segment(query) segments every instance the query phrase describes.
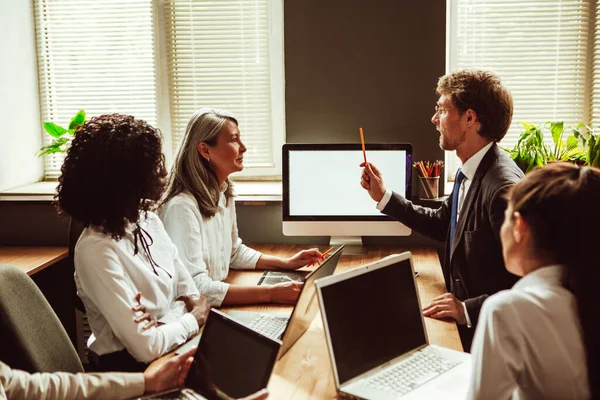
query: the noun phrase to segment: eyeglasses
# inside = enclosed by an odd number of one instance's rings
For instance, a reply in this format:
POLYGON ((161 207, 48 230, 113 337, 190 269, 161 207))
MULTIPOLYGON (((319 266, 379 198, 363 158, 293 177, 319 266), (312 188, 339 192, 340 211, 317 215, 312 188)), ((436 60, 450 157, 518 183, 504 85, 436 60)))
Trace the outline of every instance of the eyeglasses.
POLYGON ((435 113, 436 115, 440 113, 446 113, 447 111, 454 110, 458 110, 455 108, 445 108, 438 105, 436 105, 434 109, 435 109, 435 113))

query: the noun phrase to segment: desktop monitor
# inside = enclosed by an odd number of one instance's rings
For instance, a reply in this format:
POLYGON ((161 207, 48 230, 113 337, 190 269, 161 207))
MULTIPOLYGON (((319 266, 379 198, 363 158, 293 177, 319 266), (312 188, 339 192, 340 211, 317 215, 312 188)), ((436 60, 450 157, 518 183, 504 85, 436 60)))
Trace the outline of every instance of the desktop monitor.
MULTIPOLYGON (((362 170, 359 166, 363 159, 361 144, 284 144, 283 149, 283 234, 287 236, 331 236, 331 244, 362 245, 362 236, 408 236, 412 232, 409 228, 390 217, 386 216, 376 209, 376 204, 370 197, 367 191, 360 186, 360 179, 362 170)), ((404 143, 392 144, 366 144, 366 158, 382 172, 386 188, 410 199, 411 193, 412 145, 404 143)))

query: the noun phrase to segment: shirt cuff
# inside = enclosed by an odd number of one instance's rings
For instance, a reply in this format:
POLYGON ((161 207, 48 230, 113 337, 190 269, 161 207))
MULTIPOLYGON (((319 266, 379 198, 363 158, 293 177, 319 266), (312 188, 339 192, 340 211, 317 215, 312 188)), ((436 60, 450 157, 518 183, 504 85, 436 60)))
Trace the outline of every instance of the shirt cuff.
POLYGON ((188 333, 188 339, 192 337, 198 332, 199 328, 199 327, 198 323, 195 317, 191 314, 189 313, 185 313, 179 320, 183 325, 188 333))
POLYGON ((467 323, 467 327, 470 328, 472 327, 471 321, 467 310, 465 302, 461 302, 464 312, 465 318, 467 323))
POLYGON ((390 190, 386 190, 385 194, 377 205, 376 208, 381 211, 386 207, 392 195, 392 191, 390 190))
POLYGON ((226 296, 228 289, 229 291, 230 284, 223 282, 213 282, 213 286, 215 286, 214 290, 209 293, 205 295, 210 306, 213 307, 220 307, 226 296))
POLYGON ((249 247, 242 245, 244 247, 239 249, 238 253, 231 259, 230 266, 233 269, 243 269, 250 270, 255 269, 259 259, 263 254, 249 247))
POLYGON ((145 393, 145 379, 143 373, 130 373, 132 374, 127 373, 128 384, 126 386, 127 393, 132 395, 130 397, 141 396, 145 393))

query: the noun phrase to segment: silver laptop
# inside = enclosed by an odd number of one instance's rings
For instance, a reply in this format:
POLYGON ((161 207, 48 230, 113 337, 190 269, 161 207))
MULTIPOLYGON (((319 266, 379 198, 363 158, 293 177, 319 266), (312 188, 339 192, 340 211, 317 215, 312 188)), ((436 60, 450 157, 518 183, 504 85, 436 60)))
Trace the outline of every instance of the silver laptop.
POLYGON ((341 274, 318 280, 316 287, 337 390, 345 394, 367 399, 464 399, 467 394, 471 368, 471 355, 429 344, 415 279, 411 253, 405 252, 341 274))
POLYGON ((341 245, 333 250, 328 256, 316 269, 306 276, 303 287, 290 317, 275 313, 243 311, 229 311, 228 315, 243 323, 253 329, 269 337, 282 340, 282 344, 277 359, 281 358, 305 332, 316 315, 318 311, 318 303, 314 283, 318 279, 333 275, 343 251, 344 245, 341 245))

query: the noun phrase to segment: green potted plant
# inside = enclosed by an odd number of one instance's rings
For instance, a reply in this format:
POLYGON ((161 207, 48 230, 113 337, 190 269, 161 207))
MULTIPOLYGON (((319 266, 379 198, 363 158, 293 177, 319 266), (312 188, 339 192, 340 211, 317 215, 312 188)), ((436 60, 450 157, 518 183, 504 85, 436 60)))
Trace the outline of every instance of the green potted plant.
POLYGON ((582 145, 585 150, 584 155, 585 164, 599 168, 600 168, 600 135, 595 134, 592 128, 584 124, 579 124, 573 128, 574 135, 581 141, 582 145))
POLYGON ((65 128, 52 122, 44 122, 43 125, 44 129, 53 139, 52 144, 42 147, 37 154, 39 158, 44 155, 55 153, 66 152, 70 143, 72 137, 78 127, 82 125, 86 120, 86 114, 84 110, 80 110, 71 120, 67 128, 65 128), (70 136, 66 136, 67 132, 70 136))
POLYGON ((526 122, 520 122, 524 129, 519 138, 517 143, 513 149, 505 149, 518 166, 526 173, 537 166, 543 166, 549 162, 558 161, 584 162, 585 158, 585 153, 584 148, 580 146, 580 140, 575 131, 564 140, 565 131, 563 121, 550 121, 540 125, 537 125, 526 122), (550 132, 552 139, 552 145, 547 145, 544 141, 544 133, 550 132))

